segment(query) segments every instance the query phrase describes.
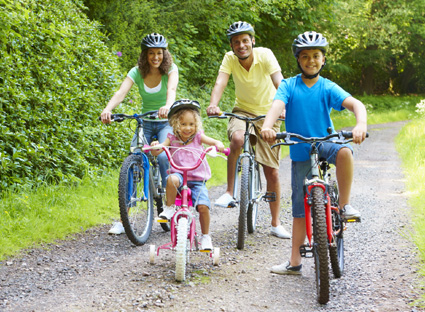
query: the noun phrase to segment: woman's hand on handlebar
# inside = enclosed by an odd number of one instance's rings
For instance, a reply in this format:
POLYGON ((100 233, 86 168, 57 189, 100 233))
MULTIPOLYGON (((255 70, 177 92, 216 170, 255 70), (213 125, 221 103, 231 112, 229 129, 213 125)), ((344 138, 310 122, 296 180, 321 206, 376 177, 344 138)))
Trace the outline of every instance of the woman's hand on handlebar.
POLYGON ((276 133, 273 129, 267 128, 262 128, 261 132, 261 136, 263 139, 264 140, 269 143, 274 143, 276 139, 276 133))
POLYGON ((165 106, 161 107, 158 111, 158 117, 162 119, 167 119, 168 117, 169 107, 165 106))
POLYGON ((105 109, 105 110, 102 111, 100 118, 102 122, 102 123, 106 124, 110 124, 111 122, 111 115, 112 115, 111 111, 105 109))

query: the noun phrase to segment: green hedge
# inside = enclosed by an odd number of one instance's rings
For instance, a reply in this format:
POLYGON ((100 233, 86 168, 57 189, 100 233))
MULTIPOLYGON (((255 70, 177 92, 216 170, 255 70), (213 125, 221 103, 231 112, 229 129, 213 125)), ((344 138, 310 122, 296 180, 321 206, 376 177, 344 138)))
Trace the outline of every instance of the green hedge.
POLYGON ((104 126, 96 119, 122 78, 117 63, 117 56, 110 52, 104 42, 107 38, 98 30, 99 24, 91 21, 81 12, 84 8, 81 1, 59 0, 47 0, 43 1, 29 0, 20 1, 0 0, 0 24, 2 30, 0 34, 0 95, 0 189, 26 184, 35 185, 43 182, 72 181, 116 162, 122 152, 118 147, 126 133, 104 126))

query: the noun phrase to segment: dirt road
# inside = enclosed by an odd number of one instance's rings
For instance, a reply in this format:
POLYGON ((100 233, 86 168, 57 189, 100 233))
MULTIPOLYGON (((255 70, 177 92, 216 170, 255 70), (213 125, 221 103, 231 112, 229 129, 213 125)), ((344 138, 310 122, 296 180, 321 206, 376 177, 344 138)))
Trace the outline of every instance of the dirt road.
MULTIPOLYGON (((149 265, 149 244, 161 245, 169 240, 169 234, 165 233, 156 224, 147 245, 135 248, 125 236, 107 236, 110 224, 95 228, 74 236, 70 240, 48 245, 43 249, 30 250, 27 254, 0 263, 0 311, 359 311, 421 311, 410 305, 419 295, 419 279, 416 273, 418 262, 417 251, 410 239, 411 231, 410 215, 400 163, 393 140, 404 123, 392 123, 369 127, 370 137, 362 146, 355 146, 355 171, 352 204, 361 210, 363 217, 361 224, 349 224, 345 236, 345 273, 342 278, 331 280, 331 298, 327 305, 321 306, 316 302, 313 259, 304 259, 303 276, 281 276, 270 273, 269 268, 286 260, 289 255, 290 241, 269 236, 270 212, 264 203, 261 208, 258 232, 249 236, 245 250, 236 250, 236 230, 238 211, 231 209, 213 209, 211 226, 214 245, 221 248, 221 264, 217 267, 212 266, 212 261, 205 254, 191 253, 186 283, 177 283, 174 279, 174 252, 161 251, 155 265, 149 265)), ((291 225, 291 218, 289 196, 289 159, 283 159, 280 171, 283 194, 281 219, 288 230, 291 225)), ((224 186, 209 190, 212 200, 222 194, 224 186)))

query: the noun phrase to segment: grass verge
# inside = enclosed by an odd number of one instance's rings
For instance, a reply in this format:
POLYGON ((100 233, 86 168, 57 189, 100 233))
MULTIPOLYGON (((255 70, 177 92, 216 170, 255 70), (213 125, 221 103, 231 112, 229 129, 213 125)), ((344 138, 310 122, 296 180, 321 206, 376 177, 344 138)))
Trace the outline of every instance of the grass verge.
MULTIPOLYGON (((414 228, 413 238, 416 245, 418 247, 421 264, 419 272, 422 276, 425 276, 425 203, 424 199, 425 189, 425 159, 425 120, 423 119, 416 119, 403 127, 396 139, 397 149, 402 159, 404 172, 407 179, 406 188, 409 195, 409 205, 413 208, 411 217, 414 228)), ((421 299, 418 303, 421 307, 425 307, 425 294, 423 294, 421 299)))

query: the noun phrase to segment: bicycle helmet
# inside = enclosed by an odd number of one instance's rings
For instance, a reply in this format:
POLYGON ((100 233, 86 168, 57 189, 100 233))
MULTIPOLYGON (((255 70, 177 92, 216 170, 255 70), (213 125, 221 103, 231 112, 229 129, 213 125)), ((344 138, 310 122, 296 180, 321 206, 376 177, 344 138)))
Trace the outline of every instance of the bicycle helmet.
POLYGON ((292 51, 295 57, 297 58, 300 52, 301 51, 307 49, 318 49, 322 50, 323 53, 327 53, 326 52, 328 44, 327 40, 323 36, 323 35, 314 31, 309 31, 299 35, 298 36, 294 41, 292 45, 292 51))
POLYGON ((178 111, 181 109, 186 108, 192 109, 198 112, 198 114, 201 108, 199 102, 192 100, 186 99, 182 99, 173 103, 168 113, 168 119, 170 119, 172 115, 173 115, 178 111))
POLYGON ((168 45, 168 44, 164 36, 155 32, 144 37, 141 43, 141 47, 143 51, 144 50, 150 48, 161 48, 166 49, 168 45))
POLYGON ((239 21, 232 24, 227 31, 227 36, 230 41, 232 37, 233 37, 240 34, 248 34, 252 36, 256 35, 255 34, 255 32, 253 28, 250 24, 246 22, 239 21))

